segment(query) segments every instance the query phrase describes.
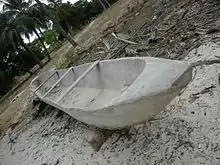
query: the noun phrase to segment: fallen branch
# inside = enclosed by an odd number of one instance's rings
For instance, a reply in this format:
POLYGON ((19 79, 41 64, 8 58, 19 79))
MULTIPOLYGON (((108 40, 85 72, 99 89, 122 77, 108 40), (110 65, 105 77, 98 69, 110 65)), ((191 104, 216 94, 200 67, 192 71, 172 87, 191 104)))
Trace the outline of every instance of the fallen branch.
POLYGON ((147 121, 149 122, 158 121, 159 120, 163 120, 165 118, 152 118, 147 121))
POLYGON ((220 86, 220 72, 218 75, 218 82, 220 86))
POLYGON ((104 39, 102 41, 105 46, 106 46, 107 50, 110 50, 111 49, 111 45, 104 39))
POLYGON ((119 37, 114 33, 112 33, 112 36, 119 40, 124 42, 128 44, 139 44, 133 41, 127 40, 119 37))
POLYGON ((178 145, 175 147, 174 146, 174 150, 178 150, 180 147, 185 146, 186 147, 187 146, 191 148, 195 148, 194 144, 192 142, 188 141, 180 141, 178 145))
POLYGON ((220 59, 216 59, 212 60, 200 60, 191 64, 192 69, 194 67, 195 67, 203 65, 210 65, 220 63, 220 59))
POLYGON ((196 96, 202 94, 209 93, 213 88, 217 88, 216 87, 215 85, 211 85, 211 86, 205 88, 199 92, 193 94, 191 95, 196 96))

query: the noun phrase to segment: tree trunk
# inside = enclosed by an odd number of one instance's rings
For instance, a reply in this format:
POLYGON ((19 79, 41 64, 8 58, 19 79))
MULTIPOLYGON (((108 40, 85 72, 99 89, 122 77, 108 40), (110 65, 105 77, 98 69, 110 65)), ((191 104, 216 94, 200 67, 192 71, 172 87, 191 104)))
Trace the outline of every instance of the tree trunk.
POLYGON ((21 71, 28 72, 29 74, 34 75, 32 74, 34 73, 29 70, 23 67, 23 65, 20 66, 20 65, 12 63, 13 66, 20 68, 21 71))
POLYGON ((55 16, 50 15, 50 14, 45 7, 46 6, 43 6, 41 2, 39 0, 35 0, 38 5, 45 11, 52 21, 53 23, 57 25, 64 37, 66 37, 67 40, 75 47, 77 44, 72 38, 70 34, 66 33, 65 31, 61 26, 56 18, 53 17, 55 16))
POLYGON ((98 0, 100 4, 101 4, 105 11, 107 9, 105 5, 102 1, 103 0, 98 0))
POLYGON ((28 46, 24 43, 22 39, 20 39, 20 42, 22 46, 25 50, 29 52, 33 59, 38 63, 41 68, 43 67, 43 65, 40 59, 34 54, 33 53, 28 46))
POLYGON ((112 5, 107 1, 109 0, 104 0, 108 6, 109 7, 112 5))
MULTIPOLYGON (((65 17, 63 17, 64 21, 67 26, 68 29, 68 33, 69 31, 71 35, 73 35, 72 32, 70 24, 68 22, 65 17)), ((54 1, 53 2, 53 3, 57 9, 59 6, 59 4, 54 1)))
POLYGON ((71 27, 65 18, 66 25, 67 23, 68 30, 72 37, 74 34, 72 31, 71 27))
POLYGON ((55 23, 58 27, 65 38, 75 47, 77 44, 72 38, 72 36, 64 30, 56 19, 54 19, 55 21, 55 23))
POLYGON ((39 35, 36 29, 34 29, 34 33, 36 34, 44 49, 45 49, 46 55, 48 59, 48 60, 52 60, 51 59, 50 55, 43 41, 39 35))
POLYGON ((43 36, 43 33, 41 29, 39 27, 38 29, 39 31, 42 36, 43 36))
POLYGON ((34 75, 32 74, 34 73, 29 70, 22 67, 21 70, 27 72, 31 75, 34 75))

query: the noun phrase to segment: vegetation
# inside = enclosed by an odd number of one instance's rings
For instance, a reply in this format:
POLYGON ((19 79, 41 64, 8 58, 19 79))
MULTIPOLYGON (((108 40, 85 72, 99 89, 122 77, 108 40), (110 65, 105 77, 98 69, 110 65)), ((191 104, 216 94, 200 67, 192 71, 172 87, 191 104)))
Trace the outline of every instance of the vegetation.
POLYGON ((57 48, 59 48, 63 40, 68 40, 75 47, 77 44, 72 37, 79 29, 89 22, 100 13, 116 1, 117 0, 93 0, 89 2, 86 0, 78 0, 75 4, 67 3, 62 3, 62 0, 47 0, 47 5, 40 0, 0 0, 0 5, 3 5, 3 9, 0 12, 0 63, 0 98, 10 90, 14 83, 15 77, 20 76, 27 72, 33 74, 30 70, 36 64, 43 68, 42 59, 46 58, 50 61, 50 52, 57 48), (30 43, 30 38, 34 35, 36 38, 30 43), (29 43, 26 42, 28 38, 29 43))

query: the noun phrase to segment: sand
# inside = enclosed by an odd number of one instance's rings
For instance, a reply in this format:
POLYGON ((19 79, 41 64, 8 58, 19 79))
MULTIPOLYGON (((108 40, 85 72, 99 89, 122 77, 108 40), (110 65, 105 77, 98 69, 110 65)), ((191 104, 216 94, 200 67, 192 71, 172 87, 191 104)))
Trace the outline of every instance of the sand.
MULTIPOLYGON (((144 125, 139 125, 130 129, 129 136, 122 136, 121 134, 115 133, 103 144, 99 152, 95 151, 85 139, 93 135, 95 129, 75 120, 67 115, 58 118, 56 111, 29 124, 25 130, 18 134, 9 132, 1 141, 0 146, 0 159, 1 165, 13 165, 17 164, 22 165, 37 165, 45 163, 53 165, 57 164, 62 165, 71 165, 75 164, 80 165, 99 165, 110 164, 114 165, 145 164, 171 164, 200 165, 202 164, 211 165, 220 163, 220 107, 219 103, 220 97, 220 88, 218 75, 220 71, 220 64, 212 64, 214 65, 198 67, 194 69, 195 76, 193 80, 183 92, 181 95, 176 97, 166 109, 152 120, 144 125)), ((211 59, 220 53, 220 46, 213 43, 209 43, 201 46, 197 49, 192 50, 185 59, 191 62, 194 62, 200 59, 211 59)))

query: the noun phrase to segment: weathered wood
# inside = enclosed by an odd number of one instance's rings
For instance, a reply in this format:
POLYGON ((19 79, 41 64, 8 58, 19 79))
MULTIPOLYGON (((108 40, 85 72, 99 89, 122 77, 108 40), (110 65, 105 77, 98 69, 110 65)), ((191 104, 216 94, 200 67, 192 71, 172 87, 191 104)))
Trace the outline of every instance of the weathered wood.
POLYGON ((139 44, 133 41, 127 40, 119 37, 114 33, 112 33, 112 36, 119 40, 124 42, 128 44, 139 44))

